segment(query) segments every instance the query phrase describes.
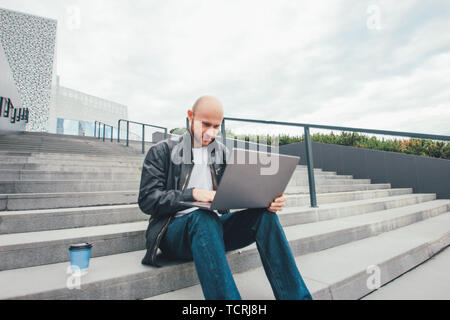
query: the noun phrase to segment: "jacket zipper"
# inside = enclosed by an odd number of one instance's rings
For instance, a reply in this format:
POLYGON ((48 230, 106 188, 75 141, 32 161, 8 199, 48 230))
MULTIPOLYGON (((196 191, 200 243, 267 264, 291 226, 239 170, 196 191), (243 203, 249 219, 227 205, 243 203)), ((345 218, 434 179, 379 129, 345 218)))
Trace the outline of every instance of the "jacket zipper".
POLYGON ((214 191, 215 190, 217 190, 217 181, 215 175, 215 173, 213 171, 212 166, 209 166, 212 178, 213 184, 214 191))
MULTIPOLYGON (((169 217, 168 221, 158 235, 156 240, 156 244, 159 244, 160 239, 163 233, 165 232, 173 218, 172 216, 170 217, 169 217)), ((187 182, 190 175, 192 171, 192 169, 190 169, 186 176, 184 183, 182 187, 182 191, 184 191, 187 182)), ((155 257, 158 249, 158 245, 155 245, 155 248, 152 254, 152 260, 154 264, 155 262, 155 257)))

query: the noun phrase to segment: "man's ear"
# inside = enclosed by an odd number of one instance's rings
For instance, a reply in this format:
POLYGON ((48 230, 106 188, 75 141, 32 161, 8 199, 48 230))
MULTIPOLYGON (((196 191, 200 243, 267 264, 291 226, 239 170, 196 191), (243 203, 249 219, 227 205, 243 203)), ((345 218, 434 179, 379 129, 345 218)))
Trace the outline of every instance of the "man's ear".
POLYGON ((188 110, 188 118, 191 123, 192 123, 193 119, 193 111, 192 110, 188 110))

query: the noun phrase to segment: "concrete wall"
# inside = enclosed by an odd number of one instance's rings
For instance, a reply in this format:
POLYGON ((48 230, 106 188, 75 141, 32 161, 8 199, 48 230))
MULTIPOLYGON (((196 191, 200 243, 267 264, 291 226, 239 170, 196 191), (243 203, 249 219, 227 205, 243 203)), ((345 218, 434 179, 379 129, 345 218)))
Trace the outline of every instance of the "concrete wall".
MULTIPOLYGON (((319 143, 313 143, 314 167, 329 171, 335 171, 339 174, 348 175, 352 175, 358 179, 371 179, 373 183, 391 183, 393 188, 413 188, 415 193, 436 193, 439 199, 450 199, 450 160, 439 159, 398 153, 364 149, 345 146, 319 143)), ((280 153, 299 156, 301 157, 300 164, 306 165, 306 156, 304 143, 297 143, 280 147, 280 153)))

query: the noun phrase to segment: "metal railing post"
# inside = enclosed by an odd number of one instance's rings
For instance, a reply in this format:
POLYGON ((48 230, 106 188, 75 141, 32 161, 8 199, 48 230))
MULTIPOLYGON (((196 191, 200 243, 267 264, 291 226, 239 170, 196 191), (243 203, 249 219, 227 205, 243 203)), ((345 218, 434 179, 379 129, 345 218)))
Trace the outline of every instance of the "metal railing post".
POLYGON ((105 136, 106 130, 106 126, 107 125, 103 124, 103 142, 105 142, 105 136))
POLYGON ((145 125, 142 125, 142 153, 145 154, 145 125))
POLYGON ((226 134, 225 119, 224 119, 222 123, 221 129, 222 139, 223 144, 226 145, 226 134))
POLYGON ((94 132, 94 137, 96 137, 97 121, 95 121, 94 132))
POLYGON ((313 208, 318 208, 317 203, 315 183, 314 170, 314 165, 312 149, 312 145, 310 133, 310 128, 308 127, 304 127, 305 133, 305 145, 307 165, 308 174, 309 182, 310 200, 311 206, 313 208))
POLYGON ((111 126, 111 139, 110 139, 112 143, 113 141, 113 126, 111 126))
MULTIPOLYGON (((168 139, 168 130, 167 127, 164 131, 164 139, 168 139)), ((153 142, 153 139, 152 140, 153 142)))
POLYGON ((126 142, 126 146, 129 147, 129 121, 127 121, 127 135, 126 142))
POLYGON ((117 142, 120 143, 120 128, 121 120, 119 120, 118 123, 118 138, 117 142))

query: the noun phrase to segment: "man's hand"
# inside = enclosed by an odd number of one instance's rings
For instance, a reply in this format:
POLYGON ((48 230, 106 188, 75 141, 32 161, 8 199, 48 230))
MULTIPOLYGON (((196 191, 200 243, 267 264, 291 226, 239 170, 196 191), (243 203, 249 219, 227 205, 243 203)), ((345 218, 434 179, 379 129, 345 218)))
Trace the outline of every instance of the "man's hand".
POLYGON ((282 195, 274 200, 271 204, 270 208, 268 208, 268 211, 275 213, 282 211, 286 203, 287 199, 283 193, 282 195))
POLYGON ((216 191, 211 191, 200 189, 195 188, 193 191, 193 196, 196 201, 201 202, 211 202, 214 200, 216 193, 216 191))

